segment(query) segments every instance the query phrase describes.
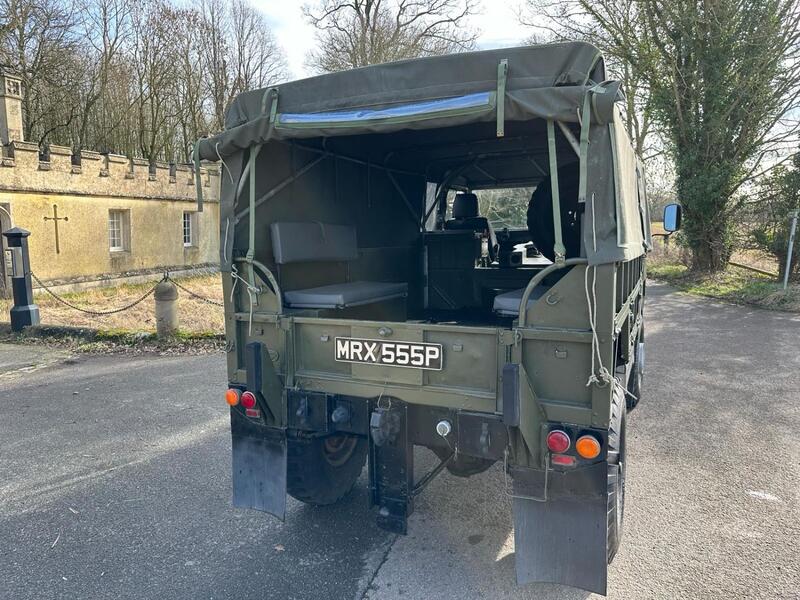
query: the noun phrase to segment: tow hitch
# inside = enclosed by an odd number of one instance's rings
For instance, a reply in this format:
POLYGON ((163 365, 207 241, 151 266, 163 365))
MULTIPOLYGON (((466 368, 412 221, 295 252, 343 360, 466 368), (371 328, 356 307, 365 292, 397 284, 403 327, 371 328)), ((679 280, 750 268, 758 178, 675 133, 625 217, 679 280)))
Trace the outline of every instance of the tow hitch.
POLYGON ((409 440, 407 404, 388 400, 382 405, 376 405, 371 414, 370 421, 370 439, 369 464, 371 496, 371 505, 378 507, 377 523, 380 528, 396 533, 407 534, 407 518, 413 511, 414 470, 413 465, 413 443, 409 440))
POLYGON ((407 520, 414 510, 414 500, 448 465, 456 463, 459 457, 485 461, 487 465, 502 457, 507 443, 507 431, 501 420, 482 414, 415 407, 398 400, 382 398, 371 404, 369 465, 371 504, 378 507, 377 523, 379 527, 392 532, 406 534, 407 520), (440 448, 436 452, 441 461, 415 482, 413 448, 415 444, 440 448))

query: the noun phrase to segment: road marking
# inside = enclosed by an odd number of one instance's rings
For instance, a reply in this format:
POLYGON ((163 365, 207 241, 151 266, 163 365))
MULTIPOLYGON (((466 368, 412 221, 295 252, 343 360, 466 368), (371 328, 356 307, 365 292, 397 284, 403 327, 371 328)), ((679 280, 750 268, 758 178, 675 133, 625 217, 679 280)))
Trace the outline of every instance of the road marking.
POLYGON ((761 491, 751 490, 747 490, 746 493, 750 496, 757 499, 762 500, 774 502, 781 502, 780 498, 771 494, 761 491))

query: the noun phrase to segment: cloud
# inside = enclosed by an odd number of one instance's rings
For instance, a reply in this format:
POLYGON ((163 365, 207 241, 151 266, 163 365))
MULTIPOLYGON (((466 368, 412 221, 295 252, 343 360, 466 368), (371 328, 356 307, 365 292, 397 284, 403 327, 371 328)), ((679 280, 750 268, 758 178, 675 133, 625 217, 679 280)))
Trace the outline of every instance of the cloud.
POLYGON ((302 3, 294 0, 250 0, 251 4, 265 15, 278 42, 286 53, 292 79, 298 79, 312 75, 305 65, 306 54, 314 47, 314 28, 306 22, 302 14, 302 3))
MULTIPOLYGON (((302 14, 302 3, 295 0, 250 0, 251 4, 262 12, 266 17, 278 42, 285 50, 293 80, 314 75, 305 65, 306 56, 315 45, 314 28, 305 21, 302 14)), ((469 25, 481 31, 477 46, 481 49, 487 49, 516 46, 530 35, 530 30, 519 24, 517 16, 517 5, 513 2, 486 0, 480 13, 470 18, 469 25)))

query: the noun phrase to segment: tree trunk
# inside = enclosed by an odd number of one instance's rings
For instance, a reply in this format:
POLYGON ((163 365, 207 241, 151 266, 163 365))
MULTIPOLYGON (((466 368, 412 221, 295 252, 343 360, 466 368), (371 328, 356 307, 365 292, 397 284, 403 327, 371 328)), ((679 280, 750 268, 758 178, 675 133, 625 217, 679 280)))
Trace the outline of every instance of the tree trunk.
POLYGON ((711 240, 696 240, 690 241, 690 248, 692 252, 692 257, 691 266, 693 271, 710 272, 715 272, 723 270, 726 266, 730 258, 731 254, 730 249, 724 247, 711 240))
POLYGON ((735 179, 735 166, 723 160, 719 160, 711 164, 692 159, 694 155, 702 154, 705 149, 688 148, 676 151, 677 191, 679 200, 684 210, 683 229, 682 234, 692 253, 692 270, 713 272, 723 270, 729 261, 733 248, 733 228, 727 208, 730 202, 732 183, 735 179))

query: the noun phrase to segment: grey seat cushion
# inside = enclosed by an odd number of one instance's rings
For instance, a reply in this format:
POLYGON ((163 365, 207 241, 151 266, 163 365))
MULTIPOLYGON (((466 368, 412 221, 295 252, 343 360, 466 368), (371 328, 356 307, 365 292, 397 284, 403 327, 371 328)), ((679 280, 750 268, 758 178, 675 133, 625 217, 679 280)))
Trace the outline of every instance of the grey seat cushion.
MULTIPOLYGON (((521 288, 498 295, 494 298, 493 311, 503 316, 518 316, 523 295, 526 288, 521 288)), ((528 308, 531 308, 533 304, 545 294, 549 288, 540 284, 532 292, 528 301, 528 308)))
POLYGON ((294 308, 340 308, 358 306, 407 296, 408 283, 392 283, 360 281, 356 282, 341 283, 300 290, 284 291, 284 299, 287 305, 294 308))
POLYGON ((301 262, 336 261, 350 261, 358 258, 356 231, 354 227, 346 225, 335 225, 316 222, 273 222, 270 227, 274 259, 277 264, 285 264, 301 262))

